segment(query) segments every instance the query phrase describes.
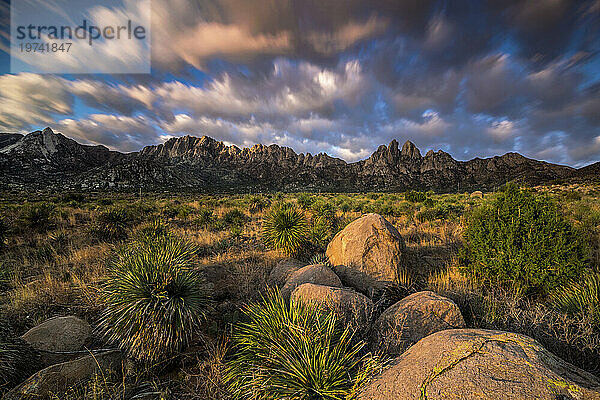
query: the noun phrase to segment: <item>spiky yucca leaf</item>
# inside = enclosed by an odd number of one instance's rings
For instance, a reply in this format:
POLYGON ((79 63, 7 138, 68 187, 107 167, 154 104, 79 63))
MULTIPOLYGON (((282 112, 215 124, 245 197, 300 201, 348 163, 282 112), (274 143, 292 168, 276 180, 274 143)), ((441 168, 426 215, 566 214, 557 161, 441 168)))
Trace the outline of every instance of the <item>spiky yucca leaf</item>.
POLYGON ((363 365, 369 356, 362 354, 364 342, 353 344, 351 331, 343 328, 337 323, 335 314, 331 313, 326 314, 301 302, 287 302, 276 291, 271 291, 260 302, 246 306, 245 313, 250 322, 240 324, 233 332, 234 357, 229 363, 228 375, 232 390, 238 399, 268 400, 341 400, 347 398, 359 389, 357 379, 364 380, 363 365))
POLYGON ((326 254, 324 253, 317 253, 311 257, 310 262, 309 260, 309 265, 322 264, 323 264, 331 268, 332 266, 326 254))
POLYGON ((135 230, 135 240, 139 241, 143 241, 150 242, 157 239, 161 237, 170 235, 170 229, 168 225, 159 219, 156 219, 144 224, 139 227, 135 230))
POLYGON ((325 217, 316 215, 311 219, 310 232, 310 238, 312 243, 318 247, 325 250, 329 242, 333 236, 333 227, 331 221, 325 219, 325 217))
POLYGON ((1 215, 0 216, 0 250, 2 249, 8 236, 10 231, 10 227, 8 223, 5 218, 1 215))
POLYGON ((12 343, 8 343, 3 340, 0 343, 0 388, 12 382, 18 374, 18 366, 21 355, 18 347, 12 343))
POLYGON ((189 342, 195 329, 205 316, 210 305, 206 283, 194 269, 195 265, 195 248, 188 242, 172 234, 163 232, 159 230, 127 245, 118 256, 112 266, 109 278, 104 285, 104 298, 106 305, 100 323, 100 329, 109 341, 117 344, 135 358, 148 363, 157 363, 185 347, 189 342))
POLYGON ((15 385, 24 379, 32 373, 39 362, 37 352, 23 340, 12 336, 2 322, 0 322, 0 398, 2 395, 3 391, 15 385))
POLYGON ((293 206, 281 204, 273 207, 264 218, 263 223, 263 238, 267 246, 276 250, 282 251, 288 255, 296 255, 300 250, 307 240, 308 228, 304 214, 293 206))
POLYGON ((570 285, 559 289, 555 293, 552 297, 552 302, 561 310, 572 313, 584 313, 592 317, 597 325, 600 326, 600 274, 591 272, 584 276, 581 280, 570 285))

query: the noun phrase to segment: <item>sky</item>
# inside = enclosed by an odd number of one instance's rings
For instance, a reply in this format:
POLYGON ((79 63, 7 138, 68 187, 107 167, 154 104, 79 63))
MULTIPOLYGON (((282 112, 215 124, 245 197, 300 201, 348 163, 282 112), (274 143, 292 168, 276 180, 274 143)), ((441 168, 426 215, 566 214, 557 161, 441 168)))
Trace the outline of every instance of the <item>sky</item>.
POLYGON ((9 74, 10 4, 0 0, 0 131, 25 133, 48 126, 84 144, 102 144, 127 153, 183 135, 208 136, 242 147, 263 143, 292 147, 297 152, 326 153, 351 162, 366 158, 381 144, 411 140, 425 153, 429 149, 446 151, 459 160, 498 155, 513 151, 538 159, 580 167, 600 160, 600 0, 445 0, 152 0, 151 74, 9 74))

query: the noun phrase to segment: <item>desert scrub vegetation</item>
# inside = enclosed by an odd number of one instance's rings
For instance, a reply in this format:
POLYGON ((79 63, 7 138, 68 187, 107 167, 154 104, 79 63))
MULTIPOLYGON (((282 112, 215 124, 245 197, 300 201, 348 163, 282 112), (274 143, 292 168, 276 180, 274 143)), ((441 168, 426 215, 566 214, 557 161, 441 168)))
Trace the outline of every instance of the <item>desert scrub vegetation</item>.
POLYGON ((580 235, 569 221, 565 219, 557 207, 548 197, 536 195, 511 183, 491 201, 476 209, 471 216, 465 232, 465 246, 461 256, 463 264, 462 271, 480 281, 507 285, 517 291, 526 294, 548 295, 557 287, 566 283, 580 275, 586 265, 587 257, 587 249, 580 235))
POLYGON ((100 320, 100 329, 108 341, 117 344, 135 358, 149 364, 161 362, 184 348, 190 341, 194 332, 206 315, 210 306, 209 294, 207 285, 195 269, 195 248, 191 243, 165 230, 159 224, 140 233, 137 239, 123 248, 111 267, 108 278, 104 285, 104 299, 106 307, 100 320))
MULTIPOLYGON (((194 245, 190 257, 190 270, 198 273, 199 285, 210 282, 213 308, 188 334, 184 345, 158 348, 151 342, 139 347, 140 354, 161 351, 157 361, 173 359, 150 372, 132 371, 124 385, 122 380, 87 382, 56 398, 90 398, 99 399, 130 398, 147 390, 138 387, 146 382, 154 382, 148 391, 161 394, 165 399, 231 399, 232 377, 228 372, 234 368, 238 344, 231 333, 254 320, 246 313, 246 305, 259 306, 266 291, 269 272, 286 253, 265 239, 265 223, 283 202, 301 219, 302 244, 293 254, 307 264, 327 262, 323 253, 329 237, 367 211, 383 214, 404 238, 411 276, 401 276, 399 285, 390 289, 376 306, 382 309, 416 291, 433 290, 454 300, 459 306, 469 327, 506 330, 532 336, 550 350, 568 361, 593 373, 600 375, 600 329, 590 317, 595 297, 583 277, 600 270, 600 192, 590 187, 539 187, 526 190, 537 199, 547 199, 587 245, 589 257, 580 275, 557 286, 546 296, 535 290, 520 294, 511 292, 509 282, 503 283, 466 273, 460 268, 459 255, 470 219, 482 207, 489 207, 501 193, 485 193, 483 199, 473 198, 467 193, 445 194, 424 193, 425 201, 407 201, 404 193, 323 193, 242 195, 166 194, 144 194, 142 199, 132 194, 87 193, 83 196, 59 196, 50 202, 56 211, 47 228, 40 230, 19 220, 24 205, 48 202, 47 195, 0 195, 1 214, 11 225, 10 235, 0 255, 0 322, 7 322, 12 337, 18 337, 31 327, 53 316, 76 315, 97 327, 109 305, 105 284, 112 280, 123 288, 123 273, 117 276, 115 266, 120 256, 150 237, 169 234, 194 245), (122 235, 93 234, 106 213, 122 209, 132 217, 113 215, 115 224, 122 224, 122 235), (556 295, 571 293, 568 305, 559 305, 556 295), (255 197, 265 201, 265 209, 252 208, 255 197)), ((367 375, 361 364, 355 377, 346 376, 345 389, 367 375)), ((97 335, 96 346, 109 347, 107 336, 97 335)), ((356 356, 361 357, 369 352, 368 343, 356 356)), ((351 349, 360 339, 353 335, 351 349)), ((140 331, 140 340, 145 340, 146 331, 140 331)), ((154 324, 167 319, 164 313, 154 324)), ((145 271, 148 279, 158 275, 145 271)), ((132 304, 132 317, 139 314, 132 304)), ((164 299, 156 289, 157 301, 164 299)), ((130 349, 124 340, 123 349, 130 349)))
POLYGON ((232 335, 233 355, 228 364, 228 374, 231 390, 235 399, 305 400, 309 399, 330 400, 341 400, 350 398, 357 392, 368 377, 368 372, 378 368, 374 358, 364 351, 365 343, 353 341, 353 332, 339 325, 334 313, 324 313, 301 302, 287 302, 275 291, 270 291, 258 302, 248 305, 244 310, 244 315, 248 321, 239 324, 235 327, 232 335))
POLYGON ((57 213, 56 205, 46 202, 40 202, 38 203, 28 203, 22 206, 19 217, 19 223, 26 228, 34 231, 43 232, 52 227, 56 221, 57 213))
POLYGON ((261 196, 249 196, 248 201, 248 211, 252 214, 254 214, 262 212, 263 210, 269 206, 269 201, 265 198, 261 196))

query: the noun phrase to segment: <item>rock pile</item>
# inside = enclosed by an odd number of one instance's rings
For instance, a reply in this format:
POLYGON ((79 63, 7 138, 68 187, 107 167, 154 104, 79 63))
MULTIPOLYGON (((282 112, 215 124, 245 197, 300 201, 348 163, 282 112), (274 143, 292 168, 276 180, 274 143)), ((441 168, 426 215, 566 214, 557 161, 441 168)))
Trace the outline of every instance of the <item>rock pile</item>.
POLYGON ((335 236, 327 249, 327 255, 333 268, 321 264, 301 267, 299 262, 284 260, 274 269, 270 281, 273 285, 281 286, 282 276, 289 276, 283 287, 284 295, 292 301, 302 301, 329 312, 333 311, 349 327, 368 339, 371 349, 397 357, 384 372, 367 385, 358 398, 362 400, 417 400, 428 399, 469 400, 482 399, 600 400, 600 381, 594 376, 553 355, 532 338, 514 333, 476 329, 465 329, 465 321, 458 306, 451 300, 430 291, 416 292, 398 301, 377 316, 370 295, 396 281, 398 270, 406 263, 404 242, 396 229, 378 214, 367 214, 353 222, 335 236))

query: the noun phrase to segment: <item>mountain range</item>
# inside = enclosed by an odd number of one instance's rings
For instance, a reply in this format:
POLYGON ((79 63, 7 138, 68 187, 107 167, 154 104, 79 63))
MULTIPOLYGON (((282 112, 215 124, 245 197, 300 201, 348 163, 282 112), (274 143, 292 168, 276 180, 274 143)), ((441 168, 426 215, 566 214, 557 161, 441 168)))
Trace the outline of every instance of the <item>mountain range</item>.
POLYGON ((401 148, 396 140, 381 146, 367 159, 351 163, 325 154, 298 154, 286 147, 259 144, 243 149, 228 145, 206 136, 200 137, 187 136, 170 139, 163 144, 148 146, 138 152, 124 153, 110 150, 104 146, 83 145, 48 128, 25 135, 15 134, 0 134, 0 190, 45 190, 187 191, 210 192, 310 191, 333 192, 398 191, 413 189, 447 192, 478 190, 491 190, 510 181, 538 184, 567 179, 597 179, 600 172, 600 162, 578 169, 527 158, 517 153, 510 153, 485 159, 477 158, 467 161, 458 161, 444 151, 429 151, 423 156, 418 148, 408 140, 401 148))

